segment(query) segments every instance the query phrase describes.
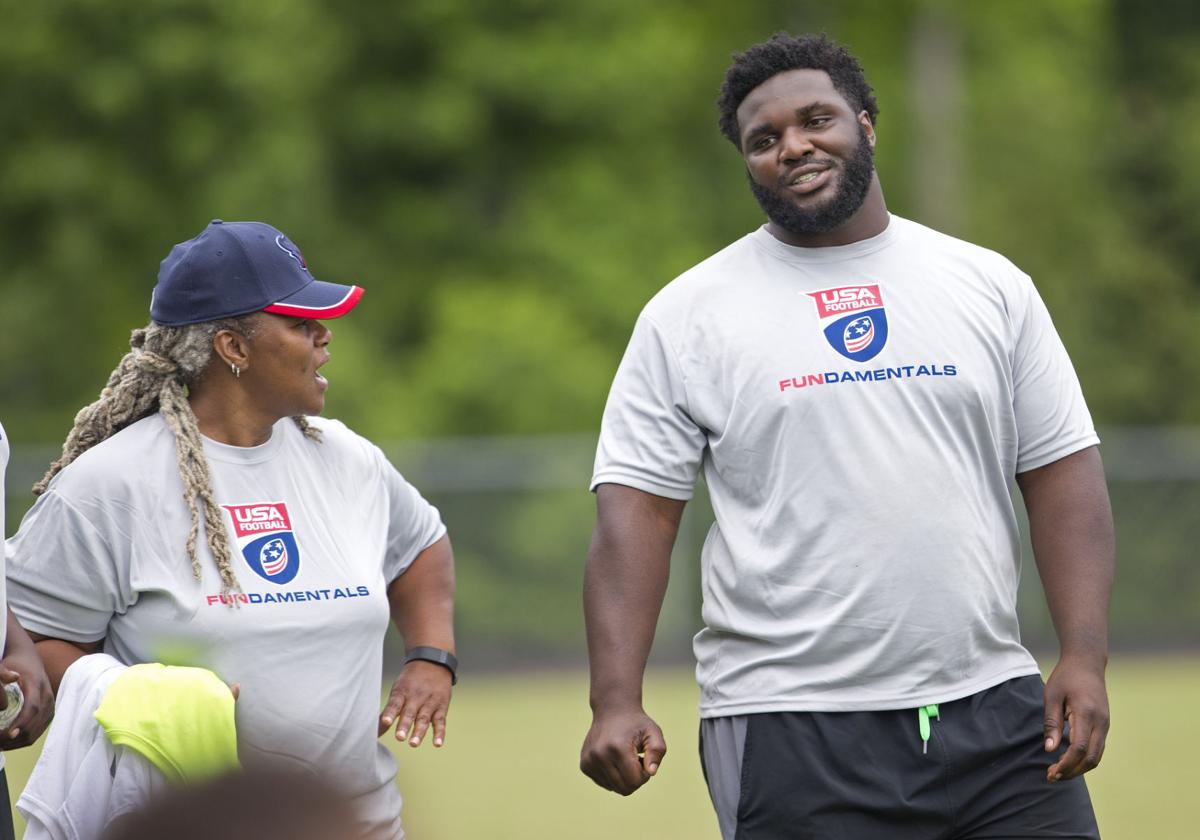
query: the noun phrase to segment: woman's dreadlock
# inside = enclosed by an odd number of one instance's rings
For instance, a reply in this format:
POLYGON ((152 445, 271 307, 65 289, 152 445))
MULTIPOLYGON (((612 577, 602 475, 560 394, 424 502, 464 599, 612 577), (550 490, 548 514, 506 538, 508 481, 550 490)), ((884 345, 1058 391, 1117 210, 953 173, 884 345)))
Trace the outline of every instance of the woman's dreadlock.
MULTIPOLYGON (((61 454, 33 489, 35 496, 44 493, 54 476, 83 453, 129 425, 156 412, 161 413, 176 442, 177 461, 192 519, 186 546, 195 579, 200 580, 201 572, 196 550, 201 508, 208 545, 218 567, 224 596, 240 588, 231 563, 227 532, 213 497, 211 479, 196 418, 187 399, 187 392, 214 358, 213 339, 221 330, 230 330, 252 339, 256 326, 256 314, 178 327, 161 326, 153 323, 133 331, 130 342, 131 348, 114 370, 98 399, 78 412, 61 454)), ((292 418, 307 438, 320 442, 320 430, 309 425, 305 417, 292 418)))

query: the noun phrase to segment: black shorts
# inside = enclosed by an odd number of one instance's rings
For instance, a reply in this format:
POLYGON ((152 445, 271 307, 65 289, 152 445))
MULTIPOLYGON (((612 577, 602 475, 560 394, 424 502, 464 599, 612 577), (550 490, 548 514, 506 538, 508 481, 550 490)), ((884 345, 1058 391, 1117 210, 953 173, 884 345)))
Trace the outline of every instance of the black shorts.
POLYGON ((1046 781, 1046 769, 1058 757, 1043 752, 1043 683, 1038 675, 1012 679, 978 694, 939 705, 940 718, 932 719, 927 751, 923 751, 917 710, 832 713, 782 712, 709 719, 701 722, 701 762, 725 840, 873 840, 999 840, 1003 838, 1066 838, 1100 840, 1088 792, 1082 777, 1052 784, 1046 781))
POLYGON ((6 769, 0 769, 0 793, 3 797, 3 807, 0 811, 0 840, 14 840, 15 836, 7 782, 6 769))

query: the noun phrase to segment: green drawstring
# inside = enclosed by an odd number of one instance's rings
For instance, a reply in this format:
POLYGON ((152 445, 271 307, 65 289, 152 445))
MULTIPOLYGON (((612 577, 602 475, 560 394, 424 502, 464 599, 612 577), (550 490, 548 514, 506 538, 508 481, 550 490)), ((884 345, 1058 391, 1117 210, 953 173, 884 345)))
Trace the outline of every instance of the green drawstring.
POLYGON ((919 724, 919 729, 923 744, 923 753, 927 754, 928 744, 931 732, 930 716, 940 719, 939 708, 937 704, 931 704, 918 708, 919 724))

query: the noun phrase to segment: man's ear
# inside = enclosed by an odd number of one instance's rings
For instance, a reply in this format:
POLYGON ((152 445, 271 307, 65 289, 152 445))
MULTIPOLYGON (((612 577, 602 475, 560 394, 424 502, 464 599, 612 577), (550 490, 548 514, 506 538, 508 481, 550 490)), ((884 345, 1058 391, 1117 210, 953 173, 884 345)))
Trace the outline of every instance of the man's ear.
POLYGON ((865 133, 870 147, 874 149, 876 142, 876 136, 873 124, 867 112, 864 110, 859 113, 857 118, 865 133))

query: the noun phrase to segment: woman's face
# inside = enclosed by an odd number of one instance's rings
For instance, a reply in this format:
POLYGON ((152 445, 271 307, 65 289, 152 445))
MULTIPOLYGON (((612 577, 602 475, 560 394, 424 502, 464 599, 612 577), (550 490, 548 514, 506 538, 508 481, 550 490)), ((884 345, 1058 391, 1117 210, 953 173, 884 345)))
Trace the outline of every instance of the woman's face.
POLYGON ((300 415, 318 415, 323 410, 328 382, 317 370, 331 358, 327 348, 333 334, 324 324, 318 321, 263 312, 258 314, 256 327, 249 340, 249 364, 241 377, 263 412, 279 418, 300 415))

